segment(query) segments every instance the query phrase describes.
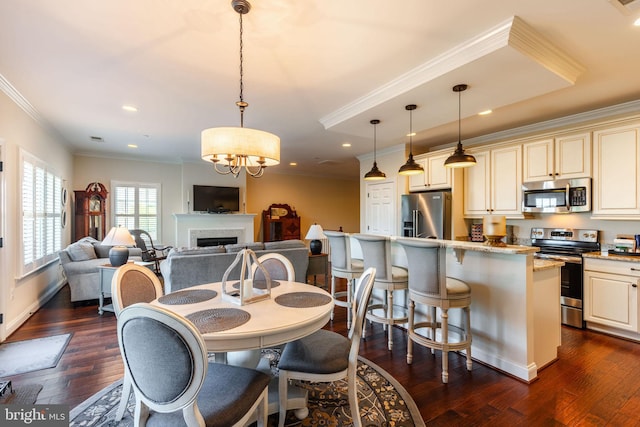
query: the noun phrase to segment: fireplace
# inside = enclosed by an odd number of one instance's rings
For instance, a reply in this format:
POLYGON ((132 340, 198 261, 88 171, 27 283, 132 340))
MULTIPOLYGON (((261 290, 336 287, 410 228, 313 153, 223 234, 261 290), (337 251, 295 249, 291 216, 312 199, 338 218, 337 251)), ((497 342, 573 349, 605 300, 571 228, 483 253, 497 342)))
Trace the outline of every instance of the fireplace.
POLYGON ((235 239, 235 243, 248 243, 254 241, 254 220, 255 214, 174 214, 176 221, 176 246, 187 247, 192 247, 203 246, 197 241, 200 239, 235 239))
POLYGON ((234 244, 238 243, 237 237, 206 237, 202 238, 197 238, 196 241, 198 247, 217 246, 222 246, 230 244, 234 244))

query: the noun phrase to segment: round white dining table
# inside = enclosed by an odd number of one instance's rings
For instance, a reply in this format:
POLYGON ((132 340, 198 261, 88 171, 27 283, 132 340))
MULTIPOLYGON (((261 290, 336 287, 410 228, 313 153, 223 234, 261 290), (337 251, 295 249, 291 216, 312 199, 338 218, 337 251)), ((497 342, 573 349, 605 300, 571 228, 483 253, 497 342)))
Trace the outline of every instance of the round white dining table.
MULTIPOLYGON (((273 282, 269 298, 243 305, 222 299, 222 282, 195 286, 171 293, 157 299, 152 302, 188 318, 198 327, 206 344, 208 351, 217 353, 259 349, 273 347, 304 337, 322 328, 329 321, 334 302, 329 293, 318 287, 302 283, 277 280, 273 282)), ((232 282, 226 285, 227 290, 232 289, 232 282)))

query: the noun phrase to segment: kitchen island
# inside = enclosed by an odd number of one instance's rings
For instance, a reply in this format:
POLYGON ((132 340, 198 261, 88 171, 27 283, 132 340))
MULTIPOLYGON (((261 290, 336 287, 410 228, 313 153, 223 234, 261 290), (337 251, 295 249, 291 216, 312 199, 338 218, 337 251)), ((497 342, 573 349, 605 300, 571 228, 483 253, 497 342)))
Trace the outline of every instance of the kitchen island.
MULTIPOLYGON (((560 304, 560 268, 563 262, 535 260, 533 255, 540 249, 534 247, 510 245, 505 247, 486 246, 481 243, 444 240, 432 240, 447 248, 447 276, 465 281, 471 288, 472 302, 471 306, 472 352, 473 359, 527 382, 534 380, 540 369, 557 359, 557 349, 560 344, 561 321, 560 304)), ((395 265, 407 266, 404 250, 392 237, 392 250, 395 265)), ((356 240, 352 238, 352 254, 355 258, 362 253, 356 240)), ((449 319, 457 323, 461 321, 459 314, 452 310, 449 319)))

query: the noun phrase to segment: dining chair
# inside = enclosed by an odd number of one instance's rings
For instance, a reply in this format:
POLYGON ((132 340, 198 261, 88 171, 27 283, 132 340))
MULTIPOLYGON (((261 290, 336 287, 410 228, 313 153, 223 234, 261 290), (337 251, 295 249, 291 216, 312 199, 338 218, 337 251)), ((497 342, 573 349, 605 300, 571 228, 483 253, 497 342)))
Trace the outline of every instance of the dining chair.
POLYGON ((376 267, 376 277, 374 283, 374 288, 385 292, 382 302, 370 304, 366 318, 371 322, 381 323, 387 331, 388 341, 388 349, 392 351, 393 341, 392 329, 393 325, 406 323, 408 321, 406 303, 394 304, 394 292, 408 289, 408 269, 392 264, 391 242, 388 236, 365 234, 355 234, 354 238, 359 242, 362 250, 365 268, 376 267))
POLYGON ((128 230, 134 238, 136 245, 141 251, 142 261, 154 262, 154 271, 157 275, 160 272, 159 265, 161 261, 167 258, 169 250, 172 249, 172 246, 155 246, 150 234, 147 231, 139 229, 128 230))
MULTIPOLYGON (((347 328, 351 327, 351 321, 353 285, 355 281, 364 272, 364 265, 363 260, 351 258, 351 248, 349 235, 343 232, 326 230, 324 232, 328 239, 330 247, 331 273, 331 293, 335 305, 347 308, 347 328), (336 291, 336 278, 343 278, 347 280, 347 286, 346 291, 336 291)), ((335 317, 332 309, 331 320, 335 317)))
MULTIPOLYGON (((116 317, 118 317, 120 312, 126 307, 133 304, 141 302, 150 302, 158 298, 163 295, 162 285, 159 279, 149 268, 131 263, 127 263, 116 270, 112 279, 111 286, 112 303, 116 317)), ((121 398, 115 417, 117 421, 122 420, 128 404, 130 394, 132 390, 130 377, 125 369, 121 398)))
POLYGON ((288 384, 290 380, 302 380, 318 382, 330 382, 346 378, 348 383, 348 395, 350 408, 354 427, 361 427, 361 422, 357 394, 357 362, 364 321, 375 277, 375 268, 366 269, 357 281, 354 291, 353 320, 347 337, 332 331, 321 329, 303 338, 287 343, 284 348, 278 363, 279 379, 278 383, 279 403, 279 427, 283 427, 287 409, 288 384))
POLYGON ((407 363, 411 365, 413 357, 413 341, 431 349, 433 354, 436 350, 442 351, 442 383, 448 383, 448 351, 454 351, 465 350, 467 371, 472 369, 471 350, 472 339, 470 321, 471 290, 465 282, 446 276, 446 248, 437 243, 422 239, 398 239, 397 241, 405 251, 407 257, 409 273, 409 310, 407 352, 407 363), (464 314, 464 321, 462 325, 453 324, 449 322, 449 312, 451 308, 462 309, 464 314), (429 308, 429 318, 423 321, 416 322, 416 303, 429 308), (440 309, 440 322, 437 318, 437 308, 440 309))
MULTIPOLYGON (((267 253, 259 257, 258 261, 267 271, 271 280, 295 281, 295 272, 294 267, 290 260, 283 255, 278 253, 267 253)), ((254 264, 252 267, 252 274, 254 281, 265 280, 264 273, 254 264)))
POLYGON ((169 427, 185 425, 189 427, 220 426, 244 426, 255 419, 260 427, 266 425, 267 417, 269 376, 256 370, 229 365, 208 362, 206 347, 201 335, 194 325, 185 318, 165 308, 145 303, 139 303, 123 308, 117 320, 118 341, 125 368, 131 378, 136 402, 134 418, 135 426, 165 426, 169 427))

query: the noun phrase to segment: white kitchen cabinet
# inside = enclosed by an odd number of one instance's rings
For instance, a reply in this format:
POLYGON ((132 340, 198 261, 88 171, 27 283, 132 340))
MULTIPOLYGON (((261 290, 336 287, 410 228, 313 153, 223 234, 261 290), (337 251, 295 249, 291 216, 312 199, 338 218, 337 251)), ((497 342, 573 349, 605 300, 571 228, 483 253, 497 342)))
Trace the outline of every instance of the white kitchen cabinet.
POLYGON ((475 218, 488 214, 503 215, 512 218, 522 218, 521 208, 522 192, 522 146, 518 144, 485 150, 467 151, 476 158, 477 165, 464 169, 464 217, 475 218))
POLYGON ((409 191, 414 192, 419 191, 451 189, 451 170, 444 167, 444 162, 451 153, 449 152, 441 153, 428 154, 417 156, 415 160, 424 168, 424 174, 413 175, 409 176, 409 191))
POLYGON ((640 219, 640 123, 636 123, 595 131, 593 135, 594 151, 593 202, 593 216, 601 218, 624 219, 640 219))
POLYGON ((630 338, 639 339, 636 334, 640 331, 638 327, 638 286, 640 282, 640 263, 634 262, 619 261, 613 259, 584 258, 584 301, 583 314, 588 328, 602 331, 630 338))
POLYGON ((587 177, 591 177, 592 167, 591 156, 592 150, 590 132, 566 135, 529 142, 523 144, 523 181, 528 182, 587 177))

